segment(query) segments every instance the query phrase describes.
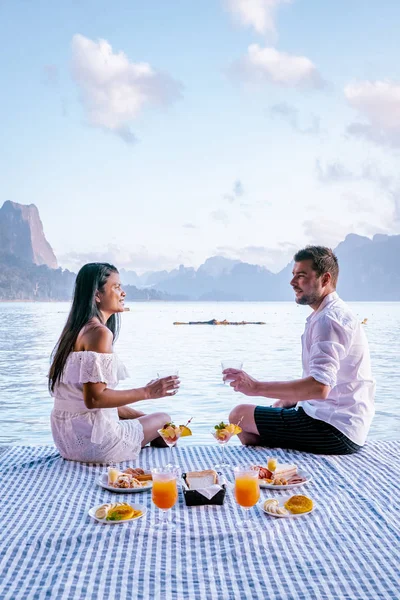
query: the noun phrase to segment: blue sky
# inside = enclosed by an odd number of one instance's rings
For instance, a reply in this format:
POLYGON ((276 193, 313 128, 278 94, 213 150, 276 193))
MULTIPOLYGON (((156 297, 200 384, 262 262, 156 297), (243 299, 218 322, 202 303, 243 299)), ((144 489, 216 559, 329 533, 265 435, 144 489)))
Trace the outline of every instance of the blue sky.
POLYGON ((84 1, 0 0, 2 142, 0 146, 0 203, 8 199, 38 206, 47 237, 61 265, 75 270, 89 260, 112 260, 117 266, 138 270, 172 268, 181 263, 196 267, 210 255, 218 254, 260 264, 276 270, 284 266, 297 248, 311 242, 334 246, 348 234, 400 233, 400 182, 398 172, 400 140, 400 79, 398 30, 400 3, 389 0, 336 0, 332 2, 309 0, 145 0, 84 1))

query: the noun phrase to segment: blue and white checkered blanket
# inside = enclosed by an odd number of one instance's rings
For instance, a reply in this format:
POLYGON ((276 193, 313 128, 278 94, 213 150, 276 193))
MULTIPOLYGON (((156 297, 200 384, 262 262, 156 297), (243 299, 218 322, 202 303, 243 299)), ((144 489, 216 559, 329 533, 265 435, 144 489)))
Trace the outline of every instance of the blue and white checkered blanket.
MULTIPOLYGON (((116 599, 253 600, 258 598, 279 600, 294 599, 371 600, 399 598, 400 510, 400 442, 369 443, 357 455, 337 457, 311 455, 293 451, 273 450, 281 462, 293 462, 313 476, 313 481, 301 488, 290 491, 261 490, 261 498, 280 497, 302 492, 312 498, 316 508, 312 513, 296 519, 279 519, 263 514, 257 506, 252 509, 256 530, 248 532, 241 528, 242 512, 229 489, 223 506, 186 507, 181 492, 178 504, 172 509, 173 527, 162 536, 152 525, 158 509, 151 504, 151 492, 130 495, 108 492, 96 483, 105 467, 66 462, 52 447, 9 447, 0 449, 0 599, 116 599), (145 518, 112 526, 97 523, 87 515, 90 507, 113 501, 129 501, 146 505, 149 510, 145 518)), ((214 446, 186 447, 174 448, 176 460, 184 470, 209 468, 218 461, 220 448, 214 446)), ((264 464, 271 450, 228 445, 226 458, 233 464, 264 464)), ((170 460, 169 449, 145 448, 135 465, 146 469, 164 464, 170 460)))

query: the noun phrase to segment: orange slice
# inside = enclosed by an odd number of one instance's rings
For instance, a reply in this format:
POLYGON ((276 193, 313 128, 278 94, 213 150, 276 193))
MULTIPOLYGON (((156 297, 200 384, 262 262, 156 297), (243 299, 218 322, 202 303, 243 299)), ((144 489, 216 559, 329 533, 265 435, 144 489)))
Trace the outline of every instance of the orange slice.
POLYGON ((309 512, 313 509, 313 501, 309 498, 305 496, 301 495, 294 495, 286 501, 284 505, 286 509, 295 514, 299 514, 309 512))
POLYGON ((130 519, 135 515, 136 512, 129 504, 123 503, 113 507, 107 512, 106 520, 113 521, 125 520, 130 519))
POLYGON ((185 437, 193 435, 191 429, 186 426, 182 425, 179 426, 181 433, 181 437, 185 437))
POLYGON ((242 428, 240 426, 233 424, 229 424, 226 428, 227 431, 233 435, 234 435, 238 434, 242 432, 242 428))

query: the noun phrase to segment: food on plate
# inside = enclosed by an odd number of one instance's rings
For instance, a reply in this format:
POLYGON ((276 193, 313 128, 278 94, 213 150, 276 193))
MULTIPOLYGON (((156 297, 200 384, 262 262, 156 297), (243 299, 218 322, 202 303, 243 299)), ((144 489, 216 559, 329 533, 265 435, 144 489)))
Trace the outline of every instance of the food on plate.
POLYGON ((139 488, 143 487, 143 483, 141 482, 137 479, 128 474, 120 474, 115 482, 112 487, 123 489, 128 489, 139 488))
POLYGON ((313 501, 309 498, 303 495, 294 495, 286 501, 284 505, 286 509, 288 509, 291 513, 296 514, 300 514, 304 513, 309 512, 313 509, 313 501))
MULTIPOLYGON (((275 485, 285 485, 304 482, 306 479, 297 475, 297 465, 284 463, 282 464, 277 464, 275 469, 273 472, 268 468, 261 466, 255 466, 254 468, 259 470, 259 479, 260 479, 267 483, 275 485)), ((271 459, 269 459, 268 464, 270 464, 271 459)))
POLYGON ((267 469, 271 472, 275 472, 278 463, 276 458, 275 458, 272 457, 268 459, 267 465, 267 469))
POLYGON ((112 478, 112 482, 110 482, 110 476, 108 471, 108 486, 117 489, 129 489, 145 487, 149 485, 148 483, 152 478, 151 474, 145 474, 142 469, 137 469, 129 468, 122 472, 117 471, 117 476, 112 478))
POLYGON ((281 515, 288 514, 288 510, 284 507, 280 506, 278 500, 274 499, 268 499, 263 503, 264 510, 272 514, 276 514, 281 515))
POLYGON ((217 474, 215 470, 210 469, 208 470, 198 471, 186 473, 186 482, 189 488, 189 489, 193 490, 205 488, 209 487, 217 483, 217 474))
POLYGON ((102 519, 106 518, 107 512, 113 505, 109 503, 108 504, 104 504, 102 505, 96 510, 95 515, 97 518, 102 519))
POLYGON ((222 443, 224 442, 228 442, 231 437, 238 434, 242 432, 242 428, 238 425, 232 424, 227 424, 222 421, 220 423, 214 426, 215 431, 214 435, 218 441, 222 443))
POLYGON ((128 474, 135 478, 136 479, 141 482, 147 481, 151 481, 152 477, 151 473, 145 473, 143 469, 137 468, 128 468, 122 473, 128 474))
POLYGON ((135 516, 135 512, 141 512, 139 511, 135 511, 131 505, 124 503, 120 503, 122 504, 117 504, 111 507, 108 511, 106 516, 106 520, 113 521, 125 520, 130 519, 135 516))
POLYGON ((133 509, 133 507, 126 503, 115 503, 113 504, 105 504, 101 506, 96 510, 95 514, 96 518, 100 519, 104 519, 110 521, 117 521, 126 520, 138 517, 142 515, 142 511, 133 509))

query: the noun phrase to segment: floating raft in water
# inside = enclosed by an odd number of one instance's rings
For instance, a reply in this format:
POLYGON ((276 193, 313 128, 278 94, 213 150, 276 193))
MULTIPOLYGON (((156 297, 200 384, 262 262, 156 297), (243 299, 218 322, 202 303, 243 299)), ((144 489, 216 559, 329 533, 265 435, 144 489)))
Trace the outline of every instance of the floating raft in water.
POLYGON ((172 323, 175 325, 245 325, 249 324, 254 325, 263 325, 267 323, 263 322, 246 322, 248 321, 233 322, 225 320, 220 321, 213 319, 208 321, 204 321, 176 322, 172 323))

